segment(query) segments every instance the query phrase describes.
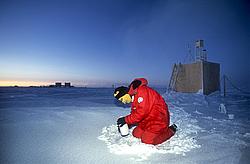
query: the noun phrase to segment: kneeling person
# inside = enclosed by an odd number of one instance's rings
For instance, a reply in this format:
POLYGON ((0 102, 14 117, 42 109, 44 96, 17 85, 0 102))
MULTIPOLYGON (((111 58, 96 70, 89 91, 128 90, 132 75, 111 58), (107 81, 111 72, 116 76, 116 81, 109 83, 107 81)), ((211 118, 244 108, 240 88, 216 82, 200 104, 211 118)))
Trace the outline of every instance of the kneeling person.
POLYGON ((169 139, 175 134, 177 126, 174 124, 169 127, 170 118, 169 114, 168 107, 161 95, 151 88, 147 86, 148 83, 146 79, 142 78, 138 78, 140 79, 136 79, 127 87, 122 86, 115 89, 114 93, 114 97, 125 104, 132 102, 131 107, 131 113, 125 117, 119 118, 117 121, 118 126, 122 126, 126 123, 130 125, 133 124, 137 124, 137 126, 132 133, 134 137, 141 139, 142 143, 151 144, 155 145, 160 144, 169 139))

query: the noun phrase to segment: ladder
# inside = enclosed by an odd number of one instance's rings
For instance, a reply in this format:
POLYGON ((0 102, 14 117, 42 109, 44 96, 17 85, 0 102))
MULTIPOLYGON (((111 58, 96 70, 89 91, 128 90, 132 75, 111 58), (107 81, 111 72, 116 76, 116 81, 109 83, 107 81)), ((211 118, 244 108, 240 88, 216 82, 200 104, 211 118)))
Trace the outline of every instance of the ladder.
POLYGON ((174 90, 175 89, 175 85, 176 83, 179 71, 179 68, 181 64, 177 65, 178 64, 174 64, 172 72, 170 81, 169 82, 168 90, 171 91, 169 90, 174 90))

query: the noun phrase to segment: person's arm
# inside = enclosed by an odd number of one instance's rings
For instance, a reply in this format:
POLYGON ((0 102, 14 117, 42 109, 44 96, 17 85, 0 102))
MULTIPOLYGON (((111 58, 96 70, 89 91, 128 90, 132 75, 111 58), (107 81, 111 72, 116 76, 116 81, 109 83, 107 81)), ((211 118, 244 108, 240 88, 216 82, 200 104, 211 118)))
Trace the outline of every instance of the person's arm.
POLYGON ((138 123, 144 119, 148 114, 150 111, 150 107, 148 93, 145 88, 144 90, 143 88, 142 92, 138 92, 138 94, 135 99, 134 101, 136 101, 136 106, 135 104, 136 109, 132 109, 132 110, 131 114, 127 115, 125 118, 126 123, 129 124, 133 124, 138 123))

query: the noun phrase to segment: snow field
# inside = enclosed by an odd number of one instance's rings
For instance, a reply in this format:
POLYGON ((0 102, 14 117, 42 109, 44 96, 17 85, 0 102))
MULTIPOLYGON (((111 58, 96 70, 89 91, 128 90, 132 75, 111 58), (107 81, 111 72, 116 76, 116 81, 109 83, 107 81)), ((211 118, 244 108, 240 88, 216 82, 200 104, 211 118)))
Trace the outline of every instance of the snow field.
POLYGON ((11 92, 1 93, 0 102, 0 129, 1 133, 0 142, 0 163, 21 164, 41 164, 45 163, 52 164, 58 163, 62 164, 75 163, 73 164, 92 163, 98 163, 109 164, 116 163, 123 164, 146 163, 199 164, 219 164, 223 163, 232 164, 245 164, 249 163, 250 143, 250 121, 249 117, 250 101, 250 96, 234 95, 224 98, 217 94, 206 96, 195 94, 167 93, 163 95, 168 105, 171 116, 171 124, 174 123, 179 127, 177 133, 169 140, 160 145, 154 146, 141 143, 139 139, 134 138, 131 134, 132 128, 130 131, 130 135, 126 137, 121 137, 117 130, 116 123, 117 118, 129 114, 130 110, 128 107, 122 107, 114 103, 112 95, 109 96, 112 90, 86 89, 59 90, 41 89, 37 90, 20 88, 11 90, 11 92), (226 113, 221 112, 219 109, 221 103, 225 104, 226 109, 226 113), (229 119, 228 114, 234 114, 234 119, 229 119))
POLYGON ((140 140, 132 136, 132 129, 130 129, 130 135, 126 137, 121 137, 117 129, 117 125, 112 125, 102 128, 102 135, 97 138, 103 140, 107 145, 111 153, 118 154, 118 155, 122 154, 131 155, 131 159, 135 159, 137 161, 141 161, 146 160, 153 154, 157 153, 162 154, 166 154, 168 153, 173 154, 177 154, 186 155, 186 152, 188 152, 195 148, 199 148, 201 146, 197 144, 197 134, 202 130, 197 124, 197 120, 190 118, 190 115, 185 112, 181 107, 177 107, 173 106, 171 117, 173 122, 178 126, 178 130, 176 134, 169 140, 159 145, 154 146, 142 143, 140 140))

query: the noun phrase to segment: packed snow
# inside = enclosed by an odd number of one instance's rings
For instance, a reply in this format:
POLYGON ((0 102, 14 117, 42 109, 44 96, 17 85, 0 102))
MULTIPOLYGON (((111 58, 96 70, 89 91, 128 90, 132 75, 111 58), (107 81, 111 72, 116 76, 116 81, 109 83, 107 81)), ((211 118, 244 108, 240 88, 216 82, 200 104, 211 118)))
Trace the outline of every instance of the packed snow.
POLYGON ((225 99, 219 92, 206 96, 199 93, 190 94, 171 92, 167 92, 163 89, 158 89, 168 104, 171 117, 171 124, 174 123, 178 126, 178 131, 171 139, 161 144, 156 146, 144 144, 138 139, 131 136, 132 128, 129 135, 122 138, 117 129, 116 121, 120 116, 124 116, 130 113, 129 106, 120 104, 112 98, 113 89, 103 88, 0 88, 0 128, 1 132, 0 143, 0 163, 16 163, 20 164, 43 163, 136 163, 198 163, 202 164, 207 163, 226 163, 230 164, 239 163, 249 163, 250 145, 250 95, 235 92, 229 93, 225 99))
POLYGON ((156 146, 154 146, 142 143, 140 140, 132 136, 132 128, 128 137, 123 137, 118 133, 116 125, 111 125, 102 129, 102 135, 98 137, 101 140, 105 141, 111 153, 118 154, 122 154, 135 155, 132 159, 136 159, 138 161, 148 159, 148 157, 155 153, 166 154, 166 153, 175 154, 180 154, 185 155, 185 153, 190 151, 195 148, 199 148, 201 146, 197 144, 196 138, 198 133, 202 129, 197 125, 197 120, 192 119, 182 108, 176 107, 174 113, 179 116, 173 118, 173 122, 178 125, 179 129, 177 134, 168 141, 156 146))

